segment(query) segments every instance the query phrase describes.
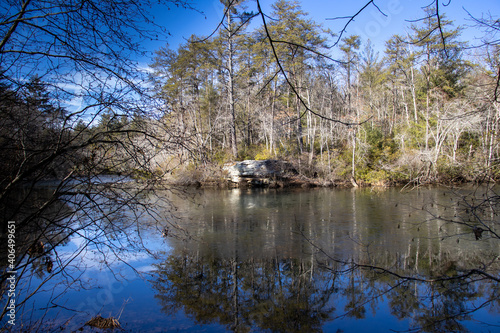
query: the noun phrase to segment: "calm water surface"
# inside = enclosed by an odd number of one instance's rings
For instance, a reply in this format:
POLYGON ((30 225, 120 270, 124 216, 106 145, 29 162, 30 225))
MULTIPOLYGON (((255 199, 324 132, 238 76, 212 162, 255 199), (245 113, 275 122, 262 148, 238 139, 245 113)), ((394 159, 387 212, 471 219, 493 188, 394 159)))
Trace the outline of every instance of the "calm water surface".
MULTIPOLYGON (((103 259, 102 252, 106 250, 98 246, 82 251, 66 270, 71 277, 62 274, 46 283, 19 311, 18 323, 32 324, 43 319, 42 330, 56 327, 69 331, 81 328, 86 321, 97 314, 117 317, 125 331, 135 332, 306 331, 344 332, 435 331, 491 332, 500 330, 498 284, 477 276, 467 279, 452 279, 426 283, 419 280, 456 276, 472 268, 497 267, 500 241, 485 234, 481 240, 476 240, 469 226, 446 222, 446 218, 467 219, 457 202, 458 195, 469 190, 452 191, 445 188, 427 188, 412 191, 361 189, 263 190, 204 190, 180 195, 166 194, 176 209, 162 210, 153 216, 164 228, 151 225, 149 216, 140 216, 141 233, 136 239, 152 251, 115 252, 103 259)), ((49 275, 39 270, 33 277, 20 282, 21 293, 27 294, 49 275)), ((73 236, 66 245, 57 248, 58 257, 70 256, 79 250, 82 239, 73 236)), ((122 212, 121 219, 131 218, 132 212, 122 212)))

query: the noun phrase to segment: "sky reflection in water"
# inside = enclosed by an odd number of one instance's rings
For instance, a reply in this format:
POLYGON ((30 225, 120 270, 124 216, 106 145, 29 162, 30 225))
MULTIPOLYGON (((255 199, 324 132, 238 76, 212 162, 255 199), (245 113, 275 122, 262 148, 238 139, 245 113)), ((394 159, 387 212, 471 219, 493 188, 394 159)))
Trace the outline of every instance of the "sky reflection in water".
MULTIPOLYGON (((214 191, 210 190, 170 198, 178 209, 172 217, 170 212, 161 212, 163 216, 178 224, 182 231, 168 225, 170 238, 164 239, 157 228, 145 229, 143 237, 157 255, 155 259, 145 252, 136 252, 124 260, 142 274, 141 279, 124 263, 110 261, 115 276, 105 269, 98 254, 87 250, 72 273, 77 274, 78 268, 87 267, 78 280, 85 282, 85 290, 75 285, 75 290, 64 291, 64 277, 52 282, 32 300, 33 319, 45 312, 43 308, 57 304, 65 307, 50 309, 45 318, 72 318, 66 329, 78 329, 91 317, 100 313, 103 317, 120 315, 120 322, 127 331, 163 332, 168 331, 218 331, 225 330, 278 331, 403 331, 414 328, 422 328, 426 331, 494 330, 498 327, 483 324, 498 325, 498 285, 485 282, 472 283, 468 280, 453 280, 429 284, 405 280, 371 269, 355 269, 351 263, 380 266, 402 276, 415 276, 429 279, 434 276, 456 274, 497 257, 499 252, 498 240, 487 238, 478 243, 468 229, 458 225, 439 222, 423 223, 430 217, 422 208, 441 214, 451 214, 454 197, 446 189, 424 189, 407 193, 394 189, 375 191, 369 189, 347 190, 318 189, 305 191, 243 190, 214 191), (53 302, 49 301, 55 291, 64 293, 53 302)), ((58 249, 59 255, 71 254, 80 246, 79 239, 74 237, 69 244, 58 249)))

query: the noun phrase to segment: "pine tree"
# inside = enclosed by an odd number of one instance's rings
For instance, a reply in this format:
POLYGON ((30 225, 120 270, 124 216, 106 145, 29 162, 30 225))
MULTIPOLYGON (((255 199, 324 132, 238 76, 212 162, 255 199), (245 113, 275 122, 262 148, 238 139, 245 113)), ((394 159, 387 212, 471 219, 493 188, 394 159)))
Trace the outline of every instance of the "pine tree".
POLYGON ((296 134, 299 154, 303 149, 302 118, 303 114, 302 105, 308 99, 303 96, 306 92, 306 77, 308 70, 312 68, 311 61, 318 57, 315 52, 319 52, 327 46, 325 44, 326 40, 322 35, 322 28, 313 21, 307 18, 307 13, 304 12, 297 1, 293 1, 279 0, 272 6, 273 10, 272 16, 276 19, 268 24, 270 37, 272 40, 276 53, 278 59, 274 59, 275 63, 276 73, 280 65, 284 72, 288 92, 287 103, 287 109, 291 109, 289 105, 293 103, 296 110, 297 120, 297 132, 296 134), (292 97, 291 90, 296 94, 292 97), (279 60, 279 64, 275 62, 279 60), (294 99, 294 103, 290 98, 294 99))
MULTIPOLYGON (((426 16, 422 23, 421 27, 414 25, 411 27, 413 34, 411 41, 419 50, 417 54, 422 60, 424 64, 421 68, 425 81, 423 88, 425 96, 425 119, 426 123, 425 150, 429 149, 430 126, 431 108, 431 94, 434 88, 442 89, 441 85, 435 86, 440 81, 435 78, 443 75, 437 72, 448 61, 450 65, 446 70, 448 72, 459 63, 452 62, 460 52, 460 44, 457 40, 460 34, 460 28, 450 29, 452 22, 446 19, 443 14, 436 14, 436 7, 428 7, 424 9, 426 16)), ((450 85, 455 86, 457 82, 449 82, 450 85)), ((449 87, 449 92, 455 88, 449 87)))

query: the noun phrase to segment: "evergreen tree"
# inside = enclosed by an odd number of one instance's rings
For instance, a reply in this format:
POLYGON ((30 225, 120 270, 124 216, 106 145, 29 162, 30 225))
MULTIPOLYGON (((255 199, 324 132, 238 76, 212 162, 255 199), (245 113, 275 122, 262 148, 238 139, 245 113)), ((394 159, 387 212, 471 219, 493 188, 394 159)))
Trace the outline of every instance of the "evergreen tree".
POLYGON ((351 35, 351 36, 343 38, 340 48, 343 53, 344 57, 344 61, 343 66, 346 71, 347 107, 348 112, 350 113, 352 108, 351 101, 351 95, 353 68, 356 68, 359 59, 358 55, 356 51, 359 50, 361 43, 361 38, 357 35, 351 35))
MULTIPOLYGON (((286 108, 290 109, 292 104, 296 110, 297 120, 297 136, 298 151, 302 153, 303 145, 303 131, 302 127, 303 105, 308 100, 304 96, 307 90, 306 86, 308 71, 314 67, 311 61, 315 59, 320 51, 326 47, 326 39, 322 35, 322 27, 307 17, 307 13, 304 12, 297 1, 278 0, 272 7, 273 11, 272 15, 274 19, 269 25, 269 33, 274 45, 277 57, 274 61, 279 61, 279 64, 275 62, 276 73, 279 67, 283 69, 287 87, 288 93, 286 108), (292 89, 294 93, 292 96, 291 91, 292 89)), ((306 106, 310 109, 310 104, 306 106)))
MULTIPOLYGON (((417 56, 422 60, 424 64, 421 68, 424 78, 423 92, 425 97, 425 118, 426 124, 425 149, 429 150, 431 106, 431 94, 434 88, 441 87, 435 85, 440 83, 438 76, 442 78, 448 76, 449 79, 458 78, 452 75, 443 75, 447 73, 437 71, 443 68, 444 63, 449 62, 449 66, 444 70, 450 74, 453 72, 453 68, 461 64, 452 62, 459 59, 453 56, 460 54, 460 43, 457 41, 460 34, 460 28, 450 29, 452 25, 451 21, 445 19, 445 15, 437 13, 436 7, 426 7, 424 10, 426 17, 422 22, 422 26, 411 25, 413 35, 410 42, 419 49, 417 56)), ((452 92, 456 87, 457 82, 449 82, 450 87, 445 90, 452 92)))

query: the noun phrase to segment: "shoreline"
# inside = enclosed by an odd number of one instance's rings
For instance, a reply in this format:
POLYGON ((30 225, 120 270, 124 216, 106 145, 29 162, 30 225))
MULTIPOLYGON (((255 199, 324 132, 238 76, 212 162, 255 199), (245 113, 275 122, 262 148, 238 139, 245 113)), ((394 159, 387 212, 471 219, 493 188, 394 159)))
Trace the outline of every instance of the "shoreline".
POLYGON ((382 178, 371 181, 364 179, 361 175, 356 179, 349 175, 338 175, 332 174, 328 178, 320 175, 312 170, 301 168, 302 173, 298 171, 299 167, 293 163, 282 160, 267 159, 269 160, 249 160, 230 162, 218 166, 200 167, 193 170, 180 169, 176 172, 164 175, 164 181, 173 185, 193 187, 216 188, 312 188, 317 187, 330 188, 403 187, 413 187, 439 185, 448 186, 468 184, 496 183, 496 179, 486 175, 472 180, 464 176, 435 175, 431 176, 427 174, 409 178, 400 175, 398 179, 382 178))
POLYGON ((285 179, 253 178, 247 177, 238 182, 234 182, 229 179, 217 179, 198 181, 200 180, 186 181, 181 182, 165 180, 166 183, 178 186, 201 188, 217 188, 222 189, 245 188, 267 188, 274 189, 297 188, 380 188, 403 187, 440 186, 449 186, 471 184, 477 184, 488 183, 492 184, 497 183, 492 180, 486 181, 448 180, 441 179, 430 181, 421 181, 417 180, 409 181, 386 181, 374 183, 369 183, 362 181, 358 181, 342 179, 333 180, 315 179, 309 179, 305 177, 300 177, 285 179))

